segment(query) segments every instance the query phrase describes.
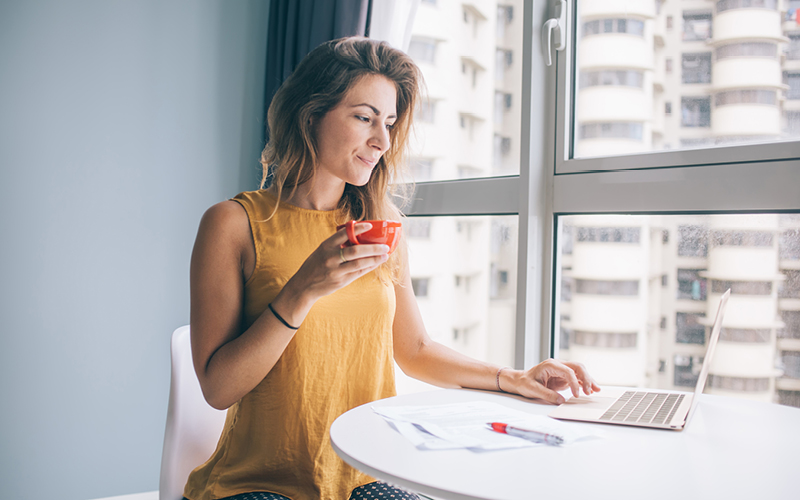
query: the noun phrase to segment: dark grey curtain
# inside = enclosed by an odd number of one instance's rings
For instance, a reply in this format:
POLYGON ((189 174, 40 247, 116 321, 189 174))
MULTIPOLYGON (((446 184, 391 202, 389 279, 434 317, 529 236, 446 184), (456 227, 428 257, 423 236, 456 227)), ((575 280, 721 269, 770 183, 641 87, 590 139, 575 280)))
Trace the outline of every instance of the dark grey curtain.
POLYGON ((370 0, 271 0, 269 18, 267 57, 266 65, 265 116, 273 95, 281 84, 290 74, 303 57, 320 44, 329 40, 347 36, 367 34, 368 13, 370 0))

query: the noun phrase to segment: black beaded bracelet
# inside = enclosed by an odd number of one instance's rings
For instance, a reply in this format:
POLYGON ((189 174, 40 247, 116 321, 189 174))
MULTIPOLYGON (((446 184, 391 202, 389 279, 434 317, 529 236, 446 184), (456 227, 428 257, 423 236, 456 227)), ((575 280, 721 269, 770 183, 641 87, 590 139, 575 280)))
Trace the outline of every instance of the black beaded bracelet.
POLYGON ((278 314, 270 303, 268 307, 276 318, 284 325, 288 328, 294 330, 298 330, 299 328, 300 327, 295 327, 290 325, 285 319, 278 314))

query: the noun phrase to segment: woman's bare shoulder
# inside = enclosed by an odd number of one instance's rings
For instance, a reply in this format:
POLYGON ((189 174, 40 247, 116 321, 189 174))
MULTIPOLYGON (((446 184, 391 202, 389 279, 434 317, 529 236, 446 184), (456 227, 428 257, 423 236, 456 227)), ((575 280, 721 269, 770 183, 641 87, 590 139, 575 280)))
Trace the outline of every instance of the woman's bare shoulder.
POLYGON ((198 240, 209 238, 211 244, 230 244, 240 248, 251 240, 251 233, 248 215, 245 210, 238 202, 228 200, 217 203, 206 210, 201 219, 198 234, 198 240))

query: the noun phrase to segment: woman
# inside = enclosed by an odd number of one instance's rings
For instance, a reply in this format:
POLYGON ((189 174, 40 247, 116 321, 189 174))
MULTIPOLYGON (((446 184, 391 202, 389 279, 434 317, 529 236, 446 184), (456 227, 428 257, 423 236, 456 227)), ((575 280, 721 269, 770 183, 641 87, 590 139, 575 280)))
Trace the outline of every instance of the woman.
MULTIPOLYGON (((191 262, 191 321, 194 364, 205 398, 216 409, 230 408, 216 453, 190 476, 184 495, 191 500, 204 500, 231 497, 277 499, 418 498, 360 473, 340 460, 331 449, 326 431, 337 416, 355 406, 394 395, 393 359, 409 375, 440 386, 501 390, 556 403, 564 400, 556 391, 571 388, 574 394, 599 390, 581 365, 550 360, 524 372, 472 360, 434 342, 427 335, 414 298, 403 245, 390 256, 386 245, 344 246, 348 235, 335 227, 348 220, 399 219, 400 213, 389 197, 389 181, 398 178, 421 81, 420 72, 408 56, 384 43, 356 37, 327 42, 310 53, 276 93, 268 113, 270 140, 262 156, 266 181, 268 166, 273 168, 271 186, 215 205, 202 218, 191 262)), ((368 222, 355 225, 356 235, 369 229, 368 222)))

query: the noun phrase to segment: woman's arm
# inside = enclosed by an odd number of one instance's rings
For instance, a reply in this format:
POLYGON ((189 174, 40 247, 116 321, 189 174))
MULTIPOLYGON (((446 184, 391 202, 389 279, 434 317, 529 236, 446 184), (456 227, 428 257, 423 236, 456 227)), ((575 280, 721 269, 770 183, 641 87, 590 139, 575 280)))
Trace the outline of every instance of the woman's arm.
MULTIPOLYGON (((190 315, 193 361, 204 396, 209 404, 218 409, 225 409, 240 399, 262 381, 278 360, 293 337, 296 330, 287 327, 267 308, 246 331, 241 331, 245 282, 254 271, 255 250, 247 214, 237 202, 225 201, 210 208, 202 218, 192 255, 190 270, 191 310, 190 315)), ((341 230, 325 241, 311 254, 298 271, 288 282, 272 303, 274 310, 292 326, 300 326, 316 300, 346 285, 385 261, 388 249, 385 245, 360 245, 345 249, 346 263, 341 260, 340 245, 348 240, 345 231, 341 230)), ((357 235, 370 228, 369 224, 356 225, 357 235)))
MULTIPOLYGON (((395 285, 397 306, 393 329, 394 352, 397 363, 407 375, 438 386, 471 388, 489 390, 498 390, 498 371, 503 367, 470 358, 432 340, 427 334, 412 290, 410 277, 406 276, 403 285, 395 285)), ((549 359, 526 371, 515 370, 507 368, 500 371, 499 384, 501 391, 519 394, 529 398, 539 398, 559 405, 565 399, 557 392, 570 387, 574 396, 578 396, 581 386, 587 395, 600 390, 581 364, 549 359)))

